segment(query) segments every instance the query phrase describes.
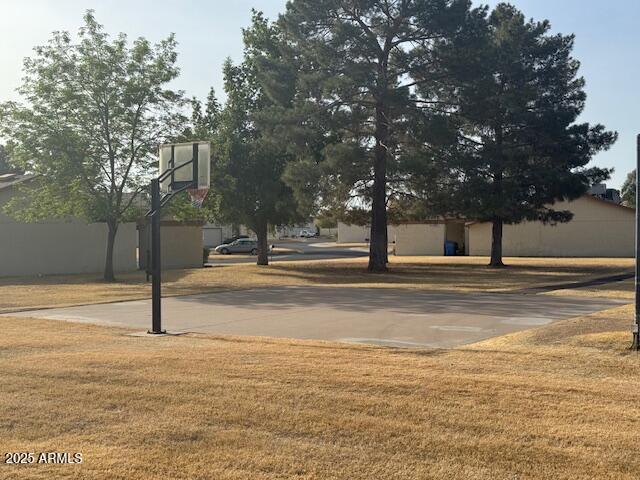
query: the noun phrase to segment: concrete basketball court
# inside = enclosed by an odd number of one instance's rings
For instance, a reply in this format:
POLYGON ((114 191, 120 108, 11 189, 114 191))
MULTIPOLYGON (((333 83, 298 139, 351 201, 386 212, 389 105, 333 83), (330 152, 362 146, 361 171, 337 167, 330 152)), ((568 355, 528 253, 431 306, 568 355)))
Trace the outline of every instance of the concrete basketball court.
MULTIPOLYGON (((163 298, 163 327, 170 332, 190 332, 217 334, 277 337, 363 343, 399 347, 454 347, 513 332, 533 328, 559 320, 586 314, 628 303, 624 300, 600 298, 578 298, 520 294, 495 294, 412 291, 403 289, 328 288, 322 287, 280 287, 276 288, 224 292, 163 298)), ((145 300, 20 312, 7 315, 131 327, 142 331, 151 327, 151 300, 145 300)))

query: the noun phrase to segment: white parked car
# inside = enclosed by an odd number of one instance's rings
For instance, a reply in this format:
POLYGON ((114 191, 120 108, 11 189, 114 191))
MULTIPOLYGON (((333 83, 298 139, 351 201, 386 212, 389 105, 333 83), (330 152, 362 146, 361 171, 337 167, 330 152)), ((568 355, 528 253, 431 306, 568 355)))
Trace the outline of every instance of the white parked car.
POLYGON ((302 229, 299 235, 302 238, 312 238, 317 236, 317 232, 305 229, 303 231, 302 229))

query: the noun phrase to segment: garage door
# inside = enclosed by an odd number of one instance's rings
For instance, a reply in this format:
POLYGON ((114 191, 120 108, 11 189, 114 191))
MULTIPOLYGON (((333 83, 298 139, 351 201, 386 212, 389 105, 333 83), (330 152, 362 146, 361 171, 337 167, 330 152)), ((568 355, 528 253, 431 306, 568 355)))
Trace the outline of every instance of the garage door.
POLYGON ((203 245, 206 247, 215 247, 221 244, 223 239, 222 236, 222 227, 203 227, 203 245))

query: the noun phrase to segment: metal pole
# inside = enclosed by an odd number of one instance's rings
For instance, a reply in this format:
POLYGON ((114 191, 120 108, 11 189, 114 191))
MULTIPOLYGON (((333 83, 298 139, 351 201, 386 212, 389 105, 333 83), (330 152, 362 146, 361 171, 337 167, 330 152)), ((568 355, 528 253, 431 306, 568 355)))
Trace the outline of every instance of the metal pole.
POLYGON ((194 188, 198 188, 199 178, 199 174, 198 170, 199 164, 199 144, 195 142, 192 146, 192 165, 193 179, 195 180, 195 184, 194 188))
POLYGON ((162 330, 161 307, 161 215, 162 205, 171 200, 172 196, 188 188, 197 188, 197 172, 199 145, 193 144, 192 157, 191 161, 175 167, 175 145, 171 145, 171 157, 169 161, 169 168, 158 177, 151 180, 151 210, 146 214, 151 216, 151 261, 152 289, 152 329, 147 332, 151 334, 163 334, 167 332, 162 330), (175 187, 175 172, 188 164, 193 165, 194 181, 181 186, 175 187), (161 180, 166 181, 170 176, 170 189, 173 191, 162 199, 160 189, 161 180))
POLYGON ((162 334, 167 333, 162 330, 161 321, 161 256, 160 233, 161 208, 160 183, 158 179, 151 180, 151 207, 152 211, 151 220, 151 260, 152 282, 152 329, 147 333, 154 334, 162 334))
POLYGON ((637 137, 637 154, 636 177, 635 187, 636 189, 635 195, 636 217, 636 259, 635 282, 635 322, 633 326, 633 339, 632 350, 640 351, 640 217, 639 213, 640 201, 640 191, 639 187, 640 179, 640 133, 637 137))

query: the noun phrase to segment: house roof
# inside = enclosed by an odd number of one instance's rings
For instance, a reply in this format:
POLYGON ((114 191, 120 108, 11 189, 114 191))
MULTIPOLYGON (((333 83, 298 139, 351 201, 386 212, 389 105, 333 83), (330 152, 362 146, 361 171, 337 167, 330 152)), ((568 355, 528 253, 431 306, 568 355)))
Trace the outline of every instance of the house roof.
POLYGON ((433 225, 451 223, 464 223, 467 221, 463 218, 455 217, 442 217, 438 218, 432 218, 421 220, 415 220, 395 222, 391 221, 388 222, 388 225, 398 226, 405 225, 416 225, 429 224, 433 225))
POLYGON ((637 210, 633 207, 630 207, 626 205, 620 204, 613 202, 607 200, 600 197, 587 194, 583 196, 589 198, 592 200, 614 207, 622 208, 628 210, 634 211, 637 210))
MULTIPOLYGON (((636 209, 634 207, 630 207, 622 204, 618 204, 601 198, 590 194, 586 194, 576 200, 584 198, 592 201, 597 202, 602 205, 603 204, 607 205, 614 208, 620 208, 626 211, 635 212, 636 209)), ((485 223, 487 222, 474 221, 470 221, 465 224, 468 225, 472 225, 478 223, 485 223)))
POLYGON ((5 189, 18 184, 23 183, 32 179, 37 176, 33 174, 21 174, 9 173, 0 175, 0 190, 5 189))

